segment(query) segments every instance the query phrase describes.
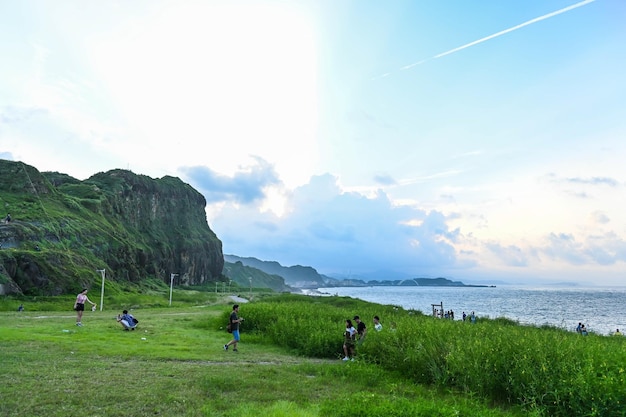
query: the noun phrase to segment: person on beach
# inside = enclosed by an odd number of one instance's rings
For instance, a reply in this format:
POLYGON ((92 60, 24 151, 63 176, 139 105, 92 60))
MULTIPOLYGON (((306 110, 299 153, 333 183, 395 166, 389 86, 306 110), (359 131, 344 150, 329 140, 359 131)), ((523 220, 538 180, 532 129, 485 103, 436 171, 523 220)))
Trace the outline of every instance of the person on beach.
POLYGON ((364 341, 365 337, 367 333, 367 329, 365 324, 360 318, 358 315, 354 315, 354 320, 357 324, 357 330, 358 338, 357 343, 361 345, 364 341))
POLYGON ((134 318, 134 316, 130 314, 127 310, 123 310, 122 315, 118 314, 117 319, 117 320, 123 327, 125 331, 134 330, 135 330, 136 326, 137 326, 138 320, 134 318))
POLYGON ((237 345, 240 340, 239 329, 240 324, 244 319, 238 317, 239 305, 235 304, 230 315, 229 320, 233 336, 233 340, 224 345, 224 350, 227 351, 232 344, 233 347, 233 352, 238 352, 237 345))
POLYGON ((82 326, 82 317, 83 315, 85 302, 89 302, 93 307, 97 305, 91 301, 87 296, 88 289, 84 288, 77 296, 76 301, 74 305, 74 309, 77 313, 76 324, 78 326, 82 326))
POLYGON ((380 319, 377 315, 373 317, 374 327, 376 331, 381 331, 383 327, 381 323, 380 324, 380 319))
POLYGON ((622 335, 619 329, 619 328, 612 334, 615 336, 620 336, 622 335))
POLYGON ((346 324, 344 334, 344 345, 343 343, 344 356, 343 361, 347 361, 354 358, 355 348, 355 343, 357 331, 354 327, 350 319, 346 319, 346 324))

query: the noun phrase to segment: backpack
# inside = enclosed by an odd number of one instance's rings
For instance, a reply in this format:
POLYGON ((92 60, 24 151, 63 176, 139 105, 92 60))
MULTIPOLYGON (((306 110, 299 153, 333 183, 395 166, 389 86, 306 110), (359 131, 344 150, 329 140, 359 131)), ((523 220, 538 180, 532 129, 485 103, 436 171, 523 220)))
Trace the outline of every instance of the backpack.
POLYGON ((232 333, 232 330, 231 323, 229 320, 229 324, 228 322, 226 329, 228 333, 232 333))

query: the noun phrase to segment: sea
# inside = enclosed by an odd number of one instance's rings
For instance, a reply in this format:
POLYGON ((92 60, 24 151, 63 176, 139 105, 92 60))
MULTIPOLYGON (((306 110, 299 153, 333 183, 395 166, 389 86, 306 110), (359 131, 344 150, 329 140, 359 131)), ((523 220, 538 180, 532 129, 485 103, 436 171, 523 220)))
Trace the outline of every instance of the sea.
POLYGON ((573 331, 580 321, 592 333, 610 335, 618 328, 622 334, 626 333, 626 287, 584 287, 514 286, 505 285, 493 287, 405 287, 394 286, 318 288, 317 294, 346 296, 385 305, 394 305, 407 309, 418 310, 425 314, 433 314, 433 304, 443 304, 443 311, 453 310, 455 320, 461 320, 464 311, 468 316, 473 311, 478 318, 494 318, 503 317, 516 321, 521 324, 538 326, 547 325, 573 331))

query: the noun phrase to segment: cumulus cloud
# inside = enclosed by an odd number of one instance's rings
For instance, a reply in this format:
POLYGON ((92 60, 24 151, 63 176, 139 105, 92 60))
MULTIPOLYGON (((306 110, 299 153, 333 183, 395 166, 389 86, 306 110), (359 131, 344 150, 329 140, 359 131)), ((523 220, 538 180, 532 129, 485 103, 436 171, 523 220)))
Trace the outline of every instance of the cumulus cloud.
POLYGON ((455 264, 457 255, 452 243, 458 238, 459 231, 449 229, 444 214, 434 211, 425 211, 415 207, 394 205, 383 191, 379 191, 373 196, 366 197, 361 194, 342 190, 336 177, 328 174, 312 177, 309 183, 294 190, 288 201, 289 208, 284 216, 279 218, 270 212, 261 212, 252 204, 231 207, 221 210, 219 215, 211 222, 211 226, 222 239, 225 253, 256 257, 267 260, 275 260, 285 265, 310 265, 325 273, 357 273, 378 270, 396 270, 419 274, 436 273, 455 264))
POLYGON ((179 170, 186 178, 190 182, 203 194, 209 203, 224 201, 232 201, 245 204, 261 200, 265 198, 265 189, 270 186, 282 184, 273 166, 261 158, 254 157, 255 164, 245 167, 240 171, 234 174, 232 177, 220 174, 204 166, 183 167, 179 170))

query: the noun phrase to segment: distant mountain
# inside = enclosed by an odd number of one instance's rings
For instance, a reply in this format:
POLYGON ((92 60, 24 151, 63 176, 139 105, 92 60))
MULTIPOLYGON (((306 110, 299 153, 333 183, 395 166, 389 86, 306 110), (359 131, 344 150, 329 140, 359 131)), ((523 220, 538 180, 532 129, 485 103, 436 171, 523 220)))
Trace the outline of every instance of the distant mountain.
POLYGON ((255 268, 271 275, 277 275, 283 278, 286 284, 293 287, 302 288, 316 288, 326 286, 324 278, 314 268, 300 265, 288 267, 283 266, 279 263, 274 261, 263 261, 256 258, 248 257, 241 257, 234 255, 224 255, 224 260, 232 264, 239 262, 244 265, 250 267, 255 268))
POLYGON ((388 270, 376 270, 378 271, 370 272, 353 273, 345 274, 331 274, 331 278, 338 280, 350 280, 354 279, 361 280, 366 282, 371 281, 391 281, 398 280, 411 279, 412 278, 411 274, 400 272, 388 270))
POLYGON ((433 286, 476 287, 485 287, 488 285, 467 285, 459 281, 453 281, 443 277, 433 278, 408 278, 392 280, 364 280, 363 277, 331 277, 320 274, 313 268, 309 266, 296 266, 286 267, 275 261, 265 261, 250 257, 241 257, 234 255, 224 255, 224 259, 226 263, 240 263, 243 265, 260 270, 268 274, 282 277, 287 285, 297 288, 311 288, 355 286, 433 286))
POLYGON ((225 260, 222 274, 230 280, 238 285, 240 289, 245 289, 249 287, 260 288, 269 288, 275 291, 284 292, 288 292, 293 290, 293 288, 285 284, 284 278, 278 275, 266 273, 260 269, 245 265, 239 261, 232 263, 225 260))
POLYGON ((459 287, 486 287, 486 285, 467 285, 462 282, 458 281, 452 281, 446 278, 440 277, 438 278, 416 278, 397 281, 369 281, 368 284, 372 286, 436 286, 459 287))

